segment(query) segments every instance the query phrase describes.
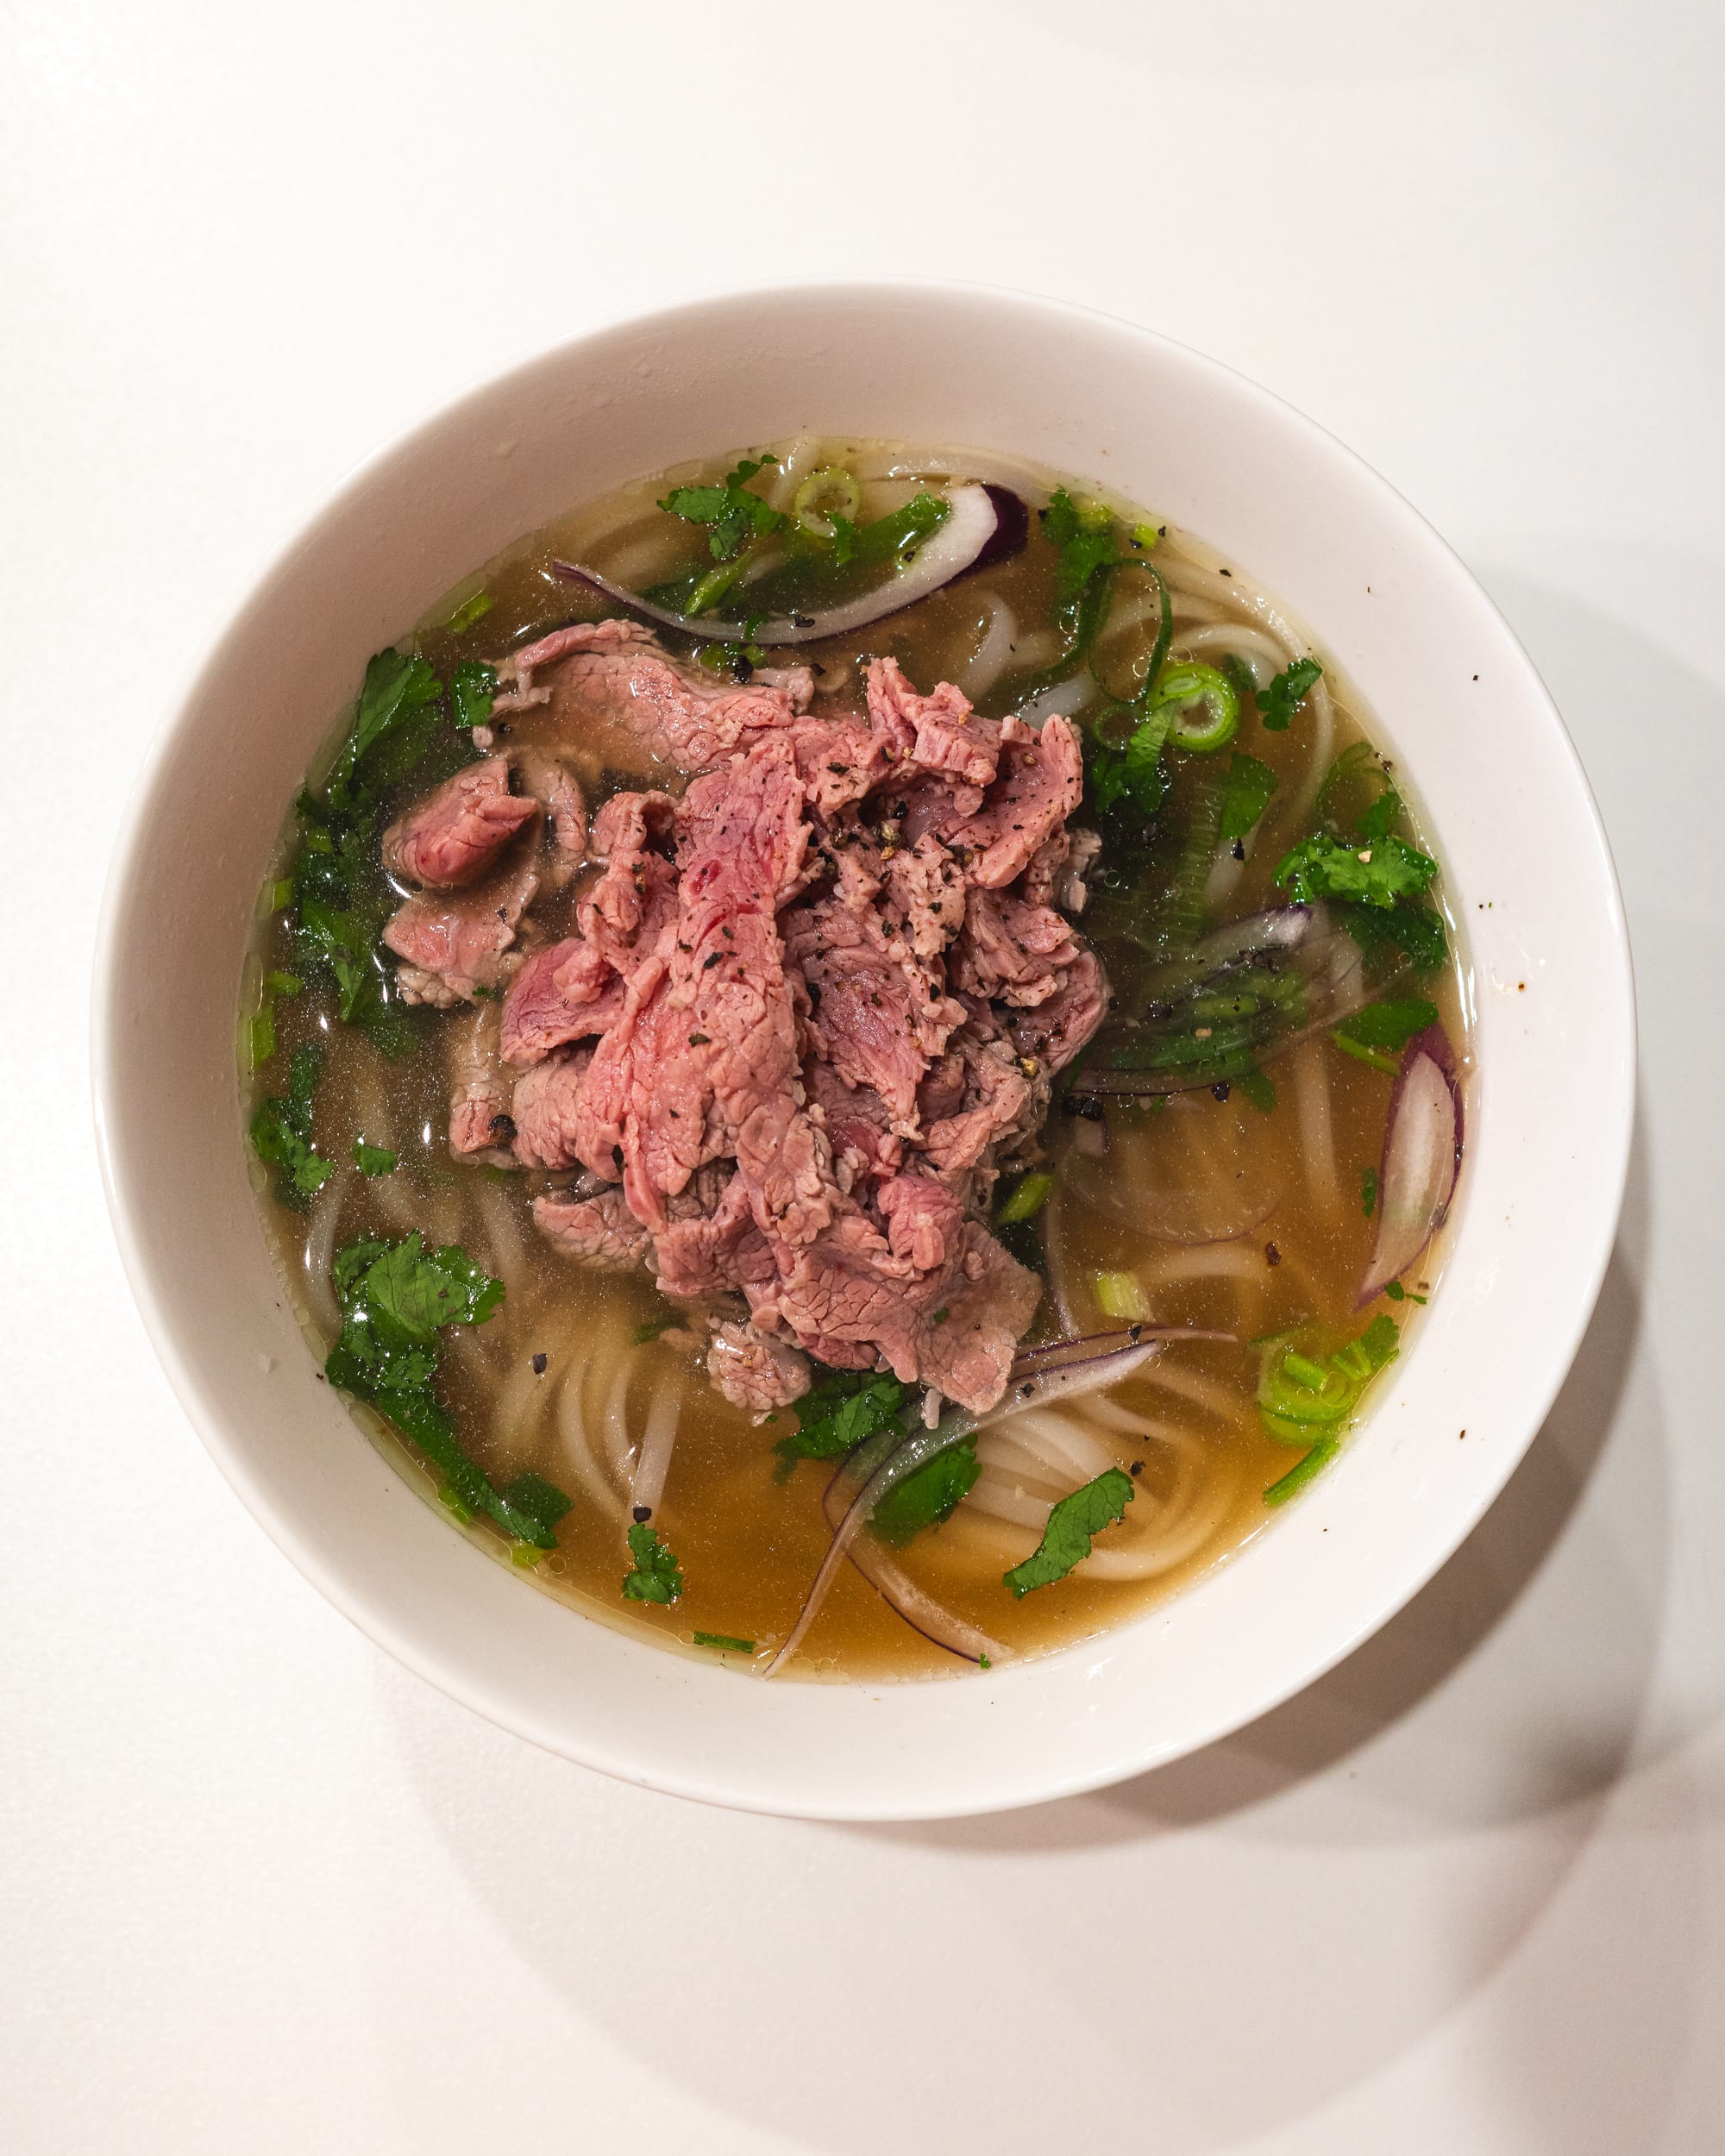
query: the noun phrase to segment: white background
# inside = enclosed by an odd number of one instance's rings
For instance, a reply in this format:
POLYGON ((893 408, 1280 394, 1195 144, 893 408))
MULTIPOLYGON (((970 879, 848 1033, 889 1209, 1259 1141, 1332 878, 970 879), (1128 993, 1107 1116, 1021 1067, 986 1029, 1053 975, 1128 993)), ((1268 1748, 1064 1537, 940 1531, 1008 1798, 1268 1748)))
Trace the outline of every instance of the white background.
POLYGON ((1168 2156, 1701 2156, 1725 2147, 1725 1447, 1719 1362, 1722 720, 1722 16, 1700 4, 1520 0, 892 0, 817 5, 0 0, 0 328, 6 930, 3 1476, 9 1524, 0 1576, 0 2141, 15 2156, 650 2147, 729 2156, 1121 2147, 1168 2156), (374 444, 477 378, 570 332, 716 285, 863 271, 957 276, 1052 292, 1161 328, 1259 378, 1362 450, 1461 548, 1546 669, 1599 792, 1627 888, 1643 1001, 1644 1103, 1622 1241, 1578 1373, 1508 1495, 1434 1585, 1332 1678, 1214 1751, 1116 1791, 992 1821, 864 1831, 730 1816, 608 1783, 490 1729, 386 1661, 288 1569, 214 1474, 155 1368, 110 1248, 89 1133, 85 1010, 99 871, 151 730, 267 555, 374 444))

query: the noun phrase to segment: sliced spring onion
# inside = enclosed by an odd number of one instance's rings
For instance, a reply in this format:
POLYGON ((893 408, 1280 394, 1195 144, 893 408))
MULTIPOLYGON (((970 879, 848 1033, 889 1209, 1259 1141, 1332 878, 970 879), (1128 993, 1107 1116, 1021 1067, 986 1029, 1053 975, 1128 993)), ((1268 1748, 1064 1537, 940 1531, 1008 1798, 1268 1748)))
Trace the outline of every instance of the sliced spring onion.
POLYGON ((1092 1288, 1093 1298, 1104 1314, 1127 1322, 1147 1320, 1151 1313, 1148 1300, 1143 1284, 1136 1275, 1127 1272, 1101 1272, 1095 1276, 1092 1288))
POLYGON ((1041 1209, 1054 1189, 1055 1177, 1051 1172, 1033 1171, 1022 1175, 1013 1187, 995 1216, 996 1225, 1009 1225, 1030 1221, 1041 1209))
POLYGON ((495 602, 488 591, 482 586, 462 601, 449 616, 445 625, 448 632, 456 636, 463 635, 492 611, 495 602))
POLYGON ((693 1634, 693 1643, 698 1646, 721 1651, 731 1651, 754 1654, 757 1645, 755 1640, 696 1630, 693 1634))
POLYGON ((1320 1439, 1284 1475, 1267 1487, 1263 1493, 1264 1501, 1270 1506, 1280 1505, 1294 1495, 1323 1470, 1340 1450, 1339 1440, 1333 1435, 1320 1439))
POLYGON ((1180 664, 1164 672, 1156 691, 1156 708, 1171 714, 1170 743, 1175 748, 1189 754, 1209 754, 1220 749, 1234 737, 1239 724, 1239 700, 1237 692, 1222 673, 1204 664, 1180 664))
POLYGON ((861 488, 849 472, 838 467, 824 467, 807 475, 795 491, 792 508, 798 524, 816 537, 827 540, 834 535, 834 517, 842 517, 854 525, 862 505, 861 488))
POLYGON ((1331 1031, 1329 1037, 1334 1045, 1352 1058, 1392 1077, 1399 1075, 1400 1065, 1398 1058, 1351 1037, 1346 1031, 1337 1029, 1331 1031))
POLYGON ((689 597, 684 611, 689 617, 697 617, 706 613, 727 594, 741 575, 747 561, 746 553, 731 561, 714 567, 700 577, 689 597))

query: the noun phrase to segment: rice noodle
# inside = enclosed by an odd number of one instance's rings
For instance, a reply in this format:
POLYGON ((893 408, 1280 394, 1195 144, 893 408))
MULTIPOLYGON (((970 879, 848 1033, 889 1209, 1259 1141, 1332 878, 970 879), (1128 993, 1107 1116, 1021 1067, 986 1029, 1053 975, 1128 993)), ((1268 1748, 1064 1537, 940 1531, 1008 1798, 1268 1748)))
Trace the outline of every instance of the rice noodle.
POLYGON ((980 594, 982 604, 988 610, 986 626, 975 652, 958 676, 958 685, 972 700, 987 693, 1014 657, 1013 646, 1017 635, 1017 619, 1011 606, 994 592, 980 594))
POLYGON ((1151 1372, 1150 1381, 1162 1389, 1171 1392, 1226 1424, 1239 1421, 1244 1405, 1242 1398, 1216 1380, 1200 1373, 1169 1363, 1151 1372))
POLYGON ((628 1393, 638 1353, 629 1353, 619 1358, 606 1399, 601 1427, 601 1437, 611 1472, 619 1485, 628 1488, 632 1482, 636 1449, 629 1435, 626 1410, 628 1393))
POLYGON ((1258 686, 1262 689, 1288 662, 1281 645, 1267 632, 1234 620, 1225 619, 1203 624, 1188 634, 1176 633, 1176 642, 1196 659, 1212 652, 1233 653, 1247 665, 1258 686))
POLYGON ((1308 1188, 1322 1210, 1333 1219, 1340 1210, 1341 1196, 1333 1138, 1330 1077, 1323 1042, 1315 1036, 1301 1042, 1289 1058, 1299 1114, 1302 1156, 1308 1188))
POLYGON ((530 1360, 521 1358, 508 1378, 495 1402, 492 1426, 497 1437, 513 1456, 525 1453, 529 1438, 545 1413, 549 1391, 542 1375, 534 1372, 530 1360))
POLYGON ((503 1190, 482 1176, 476 1177, 468 1194, 470 1201, 479 1214, 486 1239, 494 1257, 491 1269, 500 1276, 518 1275, 526 1267, 527 1247, 517 1213, 512 1210, 503 1190))
POLYGON ((331 1343, 342 1329, 342 1319, 330 1278, 338 1221, 353 1173, 348 1168, 339 1168, 314 1200, 303 1251, 304 1290, 310 1313, 331 1343))
POLYGON ((1019 708, 1015 715, 1024 724, 1038 730, 1051 716, 1073 717, 1082 711, 1098 695, 1098 686, 1087 668, 1047 687, 1019 708))
POLYGON ((588 1434, 585 1398, 592 1370, 591 1361, 582 1358, 574 1362, 563 1376, 557 1402, 557 1426, 561 1438, 564 1454, 580 1482, 604 1513, 614 1513, 621 1507, 619 1491, 608 1481, 594 1453, 588 1434))
POLYGON ((654 1395, 643 1430, 630 1489, 631 1506, 637 1514, 643 1508, 650 1514, 656 1514, 661 1507, 668 1467, 678 1430, 681 1408, 679 1378, 672 1374, 662 1380, 654 1395))

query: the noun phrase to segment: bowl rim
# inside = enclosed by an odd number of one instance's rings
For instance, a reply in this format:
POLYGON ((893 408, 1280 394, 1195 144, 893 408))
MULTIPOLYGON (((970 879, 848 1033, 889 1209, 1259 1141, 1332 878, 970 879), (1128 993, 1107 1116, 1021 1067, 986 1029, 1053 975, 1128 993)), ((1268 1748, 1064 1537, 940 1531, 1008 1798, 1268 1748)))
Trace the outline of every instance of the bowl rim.
POLYGON ((1560 711, 1513 625, 1455 548, 1396 486, 1326 427, 1239 370, 1162 331, 1106 310, 1020 288, 960 279, 831 276, 697 289, 667 306, 611 316, 574 335, 533 346, 433 402, 359 458, 246 570, 239 598, 156 716, 120 819, 102 893, 93 955, 89 1044, 92 1112, 99 1170, 115 1239, 150 1344, 184 1412, 216 1467, 274 1545, 377 1646, 496 1727, 629 1783, 731 1808, 779 1815, 880 1822, 976 1815, 1086 1794, 1215 1744, 1262 1718, 1327 1673, 1405 1607, 1463 1545, 1519 1466, 1549 1414, 1592 1318, 1614 1249, 1632 1154, 1638 1078, 1634 969, 1621 883, 1595 793, 1560 711), (329 1559, 317 1532, 304 1529, 268 1496, 169 1311, 133 1219, 128 1166, 115 1139, 111 1106, 121 1076, 119 939, 125 902, 149 839, 151 809, 209 685, 278 578, 395 461, 422 438, 517 380, 620 333, 686 333, 709 308, 842 297, 849 302, 983 299, 1058 321, 1107 327, 1213 377, 1226 390, 1348 467, 1443 559, 1520 666, 1521 694, 1565 761, 1590 830, 1610 943, 1596 956, 1620 1009, 1628 1052, 1615 1061, 1619 1083, 1592 1169, 1597 1243, 1565 1326, 1547 1334, 1528 1432, 1496 1455, 1446 1547, 1406 1567, 1392 1600, 1378 1600, 1332 1648, 1239 1709, 1231 1705, 1176 1747, 1124 1739, 1109 1764, 1086 1771, 1023 1771, 1008 1788, 942 1804, 922 1797, 825 1805, 775 1802, 758 1789, 643 1765, 637 1755, 588 1738, 577 1750, 561 1732, 509 1712, 450 1664, 360 1575, 329 1559))

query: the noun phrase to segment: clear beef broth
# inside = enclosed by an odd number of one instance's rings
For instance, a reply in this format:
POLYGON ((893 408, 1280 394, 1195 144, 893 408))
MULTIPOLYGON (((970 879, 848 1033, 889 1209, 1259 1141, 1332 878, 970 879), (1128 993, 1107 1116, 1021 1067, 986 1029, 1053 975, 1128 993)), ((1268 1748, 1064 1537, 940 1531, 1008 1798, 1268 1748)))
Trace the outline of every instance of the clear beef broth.
MULTIPOLYGON (((1108 1104, 1105 1123, 1055 1112, 1041 1139, 1056 1195, 1037 1218, 1047 1282, 1031 1340, 1120 1327, 1099 1282, 1134 1275, 1145 1323, 1226 1331, 1232 1342, 1177 1342, 1106 1395, 1030 1413, 979 1438, 982 1479, 950 1518, 894 1553, 901 1570, 949 1611, 1016 1653, 1044 1651, 1119 1624, 1239 1549, 1274 1518, 1262 1495, 1299 1457, 1268 1433, 1257 1401, 1262 1340, 1293 1332, 1316 1354, 1356 1338, 1364 1319, 1355 1298, 1376 1232, 1362 1191, 1379 1164, 1394 1079, 1315 1033, 1267 1062, 1274 1106, 1229 1085, 1108 1104), (1047 1505, 1095 1474, 1098 1462, 1127 1469, 1137 1493, 1122 1521, 1059 1583, 1016 1600, 1001 1576, 1036 1549, 1047 1505)), ((832 1537, 821 1501, 835 1465, 809 1461, 777 1477, 774 1443, 796 1424, 794 1407, 762 1424, 708 1385, 698 1341, 648 1274, 606 1275, 575 1266, 538 1235, 526 1208, 543 1176, 451 1161, 448 1099, 474 1009, 415 1014, 407 1052, 392 1060, 336 1018, 330 988, 309 977, 300 993, 274 1000, 275 1053, 249 1081, 250 1103, 276 1090, 297 1044, 323 1046, 311 1141, 336 1169, 302 1211, 273 1201, 265 1169, 254 1165, 263 1219, 291 1295, 321 1357, 340 1326, 328 1275, 331 1253, 365 1236, 460 1245, 507 1289, 488 1321, 445 1332, 437 1386, 464 1448, 496 1483, 532 1469, 574 1500, 549 1552, 529 1552, 481 1519, 465 1532, 533 1583, 598 1617, 692 1651, 698 1633, 756 1643, 757 1667, 789 1632, 832 1537), (682 1593, 668 1607, 624 1600, 630 1465, 652 1418, 676 1412, 677 1439, 655 1525, 682 1566, 682 1593), (395 1172, 370 1180, 350 1160, 356 1138, 398 1155, 395 1172)), ((441 676, 467 660, 499 663, 535 633, 618 610, 555 574, 555 560, 580 560, 637 591, 687 574, 706 561, 706 534, 655 506, 670 483, 717 479, 718 462, 628 486, 525 538, 430 611, 415 641, 441 676), (481 590, 489 609, 459 634, 447 624, 481 590)), ((985 715, 1005 715, 1057 659, 1056 551, 1033 517, 1024 550, 854 634, 797 649, 836 708, 860 705, 868 660, 891 655, 919 690, 955 680, 985 715)), ((1317 780, 1338 754, 1369 736, 1357 700, 1327 658, 1327 740, 1309 703, 1281 733, 1246 718, 1234 744, 1271 767, 1280 782, 1244 860, 1218 858, 1207 881, 1206 928, 1283 903, 1274 869, 1310 822, 1317 780)), ((1151 555, 1173 587, 1173 661, 1238 652, 1265 675, 1283 664, 1261 594, 1195 542, 1164 527, 1151 555)), ((910 1626, 857 1570, 843 1565, 792 1674, 903 1677, 957 1673, 967 1666, 910 1626)), ((845 467, 863 479, 863 516, 881 515, 911 498, 919 473, 1001 477, 997 461, 832 440, 779 445, 790 476, 761 485, 776 500, 818 466, 845 467)), ((592 809, 618 787, 684 783, 623 732, 560 743, 592 809)), ((1095 662, 1110 683, 1142 667, 1157 625, 1117 598, 1095 662)), ((1171 756, 1170 854, 1226 757, 1171 756)), ((285 915, 263 920, 245 986, 249 1011, 266 975, 293 973, 298 961, 285 915)), ((356 1420, 430 1498, 447 1480, 373 1410, 357 1406, 356 1420)), ((1454 948, 1422 986, 1464 1066, 1466 1037, 1454 948)), ((1091 909, 1080 915, 1120 990, 1142 955, 1108 940, 1107 852, 1091 909)), ((569 933, 581 876, 531 908, 542 941, 569 933)), ((496 748, 552 745, 544 709, 511 713, 496 748)), ((1409 1298, 1435 1287, 1440 1245, 1430 1246, 1404 1279, 1409 1298)), ((1035 511, 1059 479, 1011 473, 1035 511)), ((423 768, 404 783, 392 810, 426 793, 423 768)), ((1113 504, 1126 529, 1145 512, 1113 504)), ((1395 1306, 1404 1335, 1415 1302, 1395 1306)))

